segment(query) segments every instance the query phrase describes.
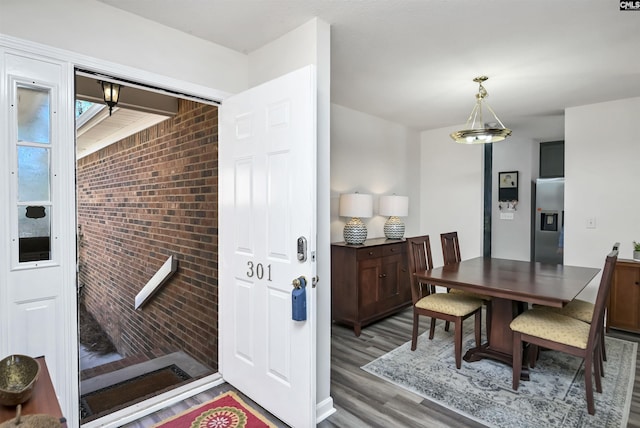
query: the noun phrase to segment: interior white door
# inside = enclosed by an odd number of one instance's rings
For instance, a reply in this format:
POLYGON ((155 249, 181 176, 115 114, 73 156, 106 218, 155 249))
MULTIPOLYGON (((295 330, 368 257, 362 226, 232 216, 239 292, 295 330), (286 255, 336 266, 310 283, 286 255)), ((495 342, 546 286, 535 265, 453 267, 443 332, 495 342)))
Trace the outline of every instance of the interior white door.
POLYGON ((316 386, 316 294, 312 282, 316 272, 315 252, 316 246, 316 88, 315 67, 308 66, 224 100, 219 112, 219 252, 220 256, 219 277, 219 370, 223 378, 287 424, 298 428, 315 426, 316 386), (302 276, 306 278, 306 321, 292 321, 292 281, 302 276), (306 239, 306 251, 301 260, 298 256, 298 238, 306 239))

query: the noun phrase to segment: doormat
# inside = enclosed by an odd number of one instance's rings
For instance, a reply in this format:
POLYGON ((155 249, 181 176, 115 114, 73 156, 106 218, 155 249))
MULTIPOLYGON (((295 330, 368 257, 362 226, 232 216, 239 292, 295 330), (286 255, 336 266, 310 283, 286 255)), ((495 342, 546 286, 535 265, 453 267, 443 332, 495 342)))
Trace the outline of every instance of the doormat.
POLYGON ((80 401, 80 409, 81 419, 96 415, 109 410, 114 410, 135 401, 139 401, 162 392, 168 388, 191 378, 191 376, 182 370, 177 365, 173 364, 172 365, 150 372, 98 390, 81 396, 80 401))
POLYGON ((256 410, 248 405, 233 391, 229 391, 220 395, 214 399, 206 403, 189 409, 182 413, 165 420, 153 426, 152 428, 208 428, 212 427, 221 428, 278 428, 256 410))

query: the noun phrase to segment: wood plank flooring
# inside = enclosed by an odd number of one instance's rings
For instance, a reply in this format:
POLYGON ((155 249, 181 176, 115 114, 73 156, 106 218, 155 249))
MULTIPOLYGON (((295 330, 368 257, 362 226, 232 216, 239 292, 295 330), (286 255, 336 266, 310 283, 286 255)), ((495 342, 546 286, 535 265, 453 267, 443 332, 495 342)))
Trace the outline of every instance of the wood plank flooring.
MULTIPOLYGON (((402 312, 363 329, 360 337, 355 337, 352 329, 337 325, 332 326, 331 392, 337 412, 318 425, 321 428, 399 427, 424 428, 455 427, 483 427, 483 425, 471 420, 371 375, 359 368, 365 364, 410 340, 411 335, 412 313, 410 308, 402 312)), ((149 427, 155 423, 187 409, 192 406, 208 401, 225 390, 232 389, 229 385, 222 385, 217 388, 195 396, 176 405, 148 416, 125 426, 131 428, 149 427)), ((636 363, 636 375, 629 419, 628 427, 640 427, 640 356, 636 363)), ((640 342, 640 336, 612 330, 611 336, 633 341, 640 342)), ((424 332, 427 328, 428 321, 424 316, 419 331, 424 332)), ((279 427, 287 427, 274 418, 269 417, 279 427)))

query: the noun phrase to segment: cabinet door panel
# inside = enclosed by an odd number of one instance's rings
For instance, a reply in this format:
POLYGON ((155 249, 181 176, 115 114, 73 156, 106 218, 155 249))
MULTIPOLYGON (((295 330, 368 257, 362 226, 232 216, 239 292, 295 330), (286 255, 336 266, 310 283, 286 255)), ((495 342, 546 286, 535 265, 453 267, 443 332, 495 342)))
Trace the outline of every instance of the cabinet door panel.
POLYGON ((379 288, 379 300, 382 301, 398 299, 400 296, 400 287, 407 284, 401 284, 399 280, 403 264, 401 255, 388 256, 382 260, 382 276, 379 288))
POLYGON ((378 294, 378 286, 381 273, 380 267, 381 267, 380 258, 374 259, 367 259, 358 262, 359 288, 358 294, 359 302, 359 311, 360 319, 368 317, 376 313, 376 303, 379 299, 378 294))
POLYGON ((610 302, 609 321, 612 327, 636 331, 640 330, 640 324, 638 316, 638 306, 640 303, 640 285, 638 285, 640 274, 640 269, 637 267, 629 267, 619 263, 614 274, 614 285, 611 290, 610 295, 610 302))

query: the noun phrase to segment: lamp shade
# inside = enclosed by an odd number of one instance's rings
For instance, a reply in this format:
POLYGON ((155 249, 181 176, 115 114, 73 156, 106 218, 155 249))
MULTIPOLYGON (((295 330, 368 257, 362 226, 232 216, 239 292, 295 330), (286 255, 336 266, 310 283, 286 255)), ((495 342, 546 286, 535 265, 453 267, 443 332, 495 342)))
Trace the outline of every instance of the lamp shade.
POLYGON ((385 216, 391 216, 404 217, 408 216, 408 196, 386 195, 380 197, 379 204, 379 214, 385 216))
POLYGON ((120 93, 121 85, 105 81, 101 81, 101 84, 103 92, 103 98, 105 102, 112 107, 116 105, 119 101, 119 97, 120 93))
POLYGON ((343 217, 348 217, 365 218, 372 217, 373 209, 372 195, 368 194, 352 193, 350 194, 341 194, 339 201, 339 215, 343 217))

